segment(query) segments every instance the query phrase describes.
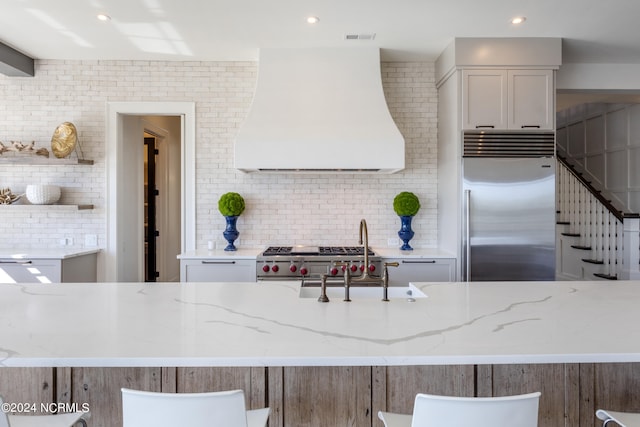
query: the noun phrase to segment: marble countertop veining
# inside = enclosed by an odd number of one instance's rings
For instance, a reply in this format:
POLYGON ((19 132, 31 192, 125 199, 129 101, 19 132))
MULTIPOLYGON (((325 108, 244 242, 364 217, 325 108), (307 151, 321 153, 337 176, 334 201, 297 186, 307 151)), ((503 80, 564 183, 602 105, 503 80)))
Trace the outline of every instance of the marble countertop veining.
POLYGON ((324 305, 313 298, 300 299, 298 282, 229 283, 178 283, 0 284, 0 366, 326 366, 521 363, 640 362, 640 281, 611 282, 415 283, 429 297, 410 302, 400 298, 386 303, 375 299, 354 299, 349 304, 335 298, 324 305))

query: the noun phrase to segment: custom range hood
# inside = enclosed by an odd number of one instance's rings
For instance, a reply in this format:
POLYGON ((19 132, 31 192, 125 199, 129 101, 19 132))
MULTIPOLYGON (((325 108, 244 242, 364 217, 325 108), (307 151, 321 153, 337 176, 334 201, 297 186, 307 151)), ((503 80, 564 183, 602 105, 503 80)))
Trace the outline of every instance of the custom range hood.
POLYGON ((320 48, 286 49, 261 49, 257 85, 250 111, 235 140, 235 168, 247 172, 309 172, 392 173, 403 169, 405 160, 404 141, 388 110, 382 87, 379 48, 351 48, 329 49, 320 48))

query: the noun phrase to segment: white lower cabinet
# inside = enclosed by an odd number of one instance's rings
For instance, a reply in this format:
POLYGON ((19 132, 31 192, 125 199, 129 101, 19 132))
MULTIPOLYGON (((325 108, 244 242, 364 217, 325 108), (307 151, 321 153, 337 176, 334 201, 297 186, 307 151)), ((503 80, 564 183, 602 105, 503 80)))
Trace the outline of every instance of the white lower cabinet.
POLYGON ((210 258, 208 259, 181 259, 180 263, 181 277, 181 282, 256 282, 256 263, 255 259, 246 259, 210 258))
POLYGON ((54 259, 24 259, 0 258, 0 283, 73 283, 96 282, 97 278, 96 258, 96 254, 89 254, 70 258, 54 259))
POLYGON ((455 259, 449 258, 383 258, 382 262, 398 262, 399 267, 388 267, 389 273, 389 284, 392 286, 406 285, 410 282, 442 282, 455 281, 455 272, 456 268, 455 259))

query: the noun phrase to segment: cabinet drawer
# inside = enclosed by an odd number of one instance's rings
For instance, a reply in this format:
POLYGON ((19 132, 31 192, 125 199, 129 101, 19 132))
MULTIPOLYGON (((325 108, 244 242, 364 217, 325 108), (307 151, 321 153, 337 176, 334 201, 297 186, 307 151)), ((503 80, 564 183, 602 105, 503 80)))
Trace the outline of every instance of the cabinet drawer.
POLYGON ((208 259, 204 260, 181 260, 181 281, 186 282, 256 282, 256 266, 255 261, 243 259, 208 259))
POLYGON ((35 261, 2 259, 0 262, 0 283, 57 283, 61 282, 61 262, 58 260, 41 260, 35 261))

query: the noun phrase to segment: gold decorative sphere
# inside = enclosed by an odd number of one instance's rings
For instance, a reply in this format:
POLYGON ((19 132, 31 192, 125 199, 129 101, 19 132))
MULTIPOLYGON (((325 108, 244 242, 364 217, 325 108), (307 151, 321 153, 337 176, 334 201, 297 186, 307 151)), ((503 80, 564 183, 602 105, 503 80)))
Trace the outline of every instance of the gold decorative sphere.
POLYGON ((70 122, 64 122, 55 129, 51 142, 51 147, 54 154, 57 158, 65 158, 74 150, 78 140, 76 126, 70 122))

